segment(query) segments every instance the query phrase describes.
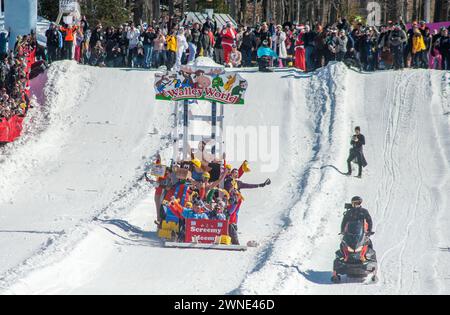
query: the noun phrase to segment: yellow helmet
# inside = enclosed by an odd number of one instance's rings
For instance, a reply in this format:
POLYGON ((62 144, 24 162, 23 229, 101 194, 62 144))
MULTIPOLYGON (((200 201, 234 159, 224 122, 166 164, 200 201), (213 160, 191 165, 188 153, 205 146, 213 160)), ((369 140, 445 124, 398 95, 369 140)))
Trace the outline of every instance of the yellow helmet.
POLYGON ((205 178, 210 179, 211 178, 210 173, 206 172, 204 172, 202 177, 205 178))
POLYGON ((225 167, 226 169, 231 170, 233 169, 231 168, 233 168, 231 164, 226 164, 225 167))
POLYGON ((193 205, 191 202, 187 202, 185 206, 186 208, 191 209, 192 209, 193 205))
POLYGON ((201 168, 202 164, 200 160, 198 159, 193 159, 191 162, 192 164, 198 168, 201 168))

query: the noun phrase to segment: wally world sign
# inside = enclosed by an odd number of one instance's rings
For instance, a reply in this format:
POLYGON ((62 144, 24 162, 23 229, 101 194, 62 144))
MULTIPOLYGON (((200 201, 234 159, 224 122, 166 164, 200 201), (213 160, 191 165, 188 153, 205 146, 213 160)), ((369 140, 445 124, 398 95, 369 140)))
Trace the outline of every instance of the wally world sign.
POLYGON ((179 71, 171 72, 159 73, 155 75, 155 83, 156 99, 167 101, 194 100, 202 100, 227 104, 244 105, 245 93, 247 89, 248 85, 246 80, 236 73, 225 73, 224 69, 220 68, 198 68, 187 66, 182 66, 179 71))

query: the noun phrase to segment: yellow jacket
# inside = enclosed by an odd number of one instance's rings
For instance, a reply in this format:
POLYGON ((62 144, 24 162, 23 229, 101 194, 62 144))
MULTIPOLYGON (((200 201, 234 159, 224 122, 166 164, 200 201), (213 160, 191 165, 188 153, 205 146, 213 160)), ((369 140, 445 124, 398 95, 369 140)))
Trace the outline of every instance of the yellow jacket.
POLYGON ((176 52, 177 50, 177 40, 175 36, 169 35, 166 37, 167 45, 167 50, 169 51, 176 52))
POLYGON ((426 46, 422 34, 415 34, 413 37, 412 51, 414 55, 415 54, 422 51, 426 50, 426 46))

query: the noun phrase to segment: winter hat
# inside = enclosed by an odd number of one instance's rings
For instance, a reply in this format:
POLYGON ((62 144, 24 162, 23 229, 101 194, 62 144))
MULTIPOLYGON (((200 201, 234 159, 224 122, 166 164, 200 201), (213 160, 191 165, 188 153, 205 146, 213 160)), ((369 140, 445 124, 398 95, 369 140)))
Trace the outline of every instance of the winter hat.
POLYGON ((192 164, 198 168, 201 168, 202 165, 200 160, 198 159, 194 159, 190 162, 192 162, 192 164))

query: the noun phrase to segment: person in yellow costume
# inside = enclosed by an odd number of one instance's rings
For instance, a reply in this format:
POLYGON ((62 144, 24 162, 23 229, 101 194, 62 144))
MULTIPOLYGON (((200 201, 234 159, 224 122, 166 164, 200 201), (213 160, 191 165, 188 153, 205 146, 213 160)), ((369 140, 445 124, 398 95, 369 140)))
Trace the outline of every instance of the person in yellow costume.
POLYGON ((423 35, 422 34, 420 30, 421 29, 415 28, 413 37, 412 42, 413 64, 415 68, 427 68, 428 64, 427 57, 427 50, 423 35))

